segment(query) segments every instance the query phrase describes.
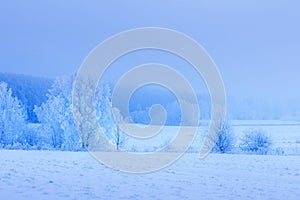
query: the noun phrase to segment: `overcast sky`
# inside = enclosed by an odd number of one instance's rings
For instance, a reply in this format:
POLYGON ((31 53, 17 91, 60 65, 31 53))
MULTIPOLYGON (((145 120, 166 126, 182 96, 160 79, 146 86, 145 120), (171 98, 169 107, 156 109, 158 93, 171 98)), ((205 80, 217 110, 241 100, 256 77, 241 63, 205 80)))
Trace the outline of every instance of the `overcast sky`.
POLYGON ((94 47, 108 37, 128 29, 149 26, 165 27, 182 32, 193 38, 203 46, 211 56, 219 68, 228 94, 236 96, 255 96, 268 99, 279 98, 299 98, 300 74, 300 5, 299 1, 284 0, 280 1, 273 0, 217 1, 213 0, 201 1, 177 1, 173 0, 129 1, 116 0, 104 1, 63 1, 59 0, 45 1, 25 1, 5 0, 0 3, 0 71, 52 77, 75 72, 81 64, 83 60, 94 47))

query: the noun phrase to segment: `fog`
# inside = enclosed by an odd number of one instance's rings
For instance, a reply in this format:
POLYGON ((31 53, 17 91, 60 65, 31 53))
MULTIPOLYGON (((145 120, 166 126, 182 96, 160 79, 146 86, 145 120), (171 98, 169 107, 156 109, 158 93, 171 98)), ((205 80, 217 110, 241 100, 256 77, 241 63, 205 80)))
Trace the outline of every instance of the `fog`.
MULTIPOLYGON (((300 28, 298 24, 300 3, 296 1, 228 1, 224 2, 218 1, 160 1, 156 0, 147 2, 133 1, 111 1, 107 2, 93 1, 86 3, 82 1, 53 1, 49 2, 31 1, 3 1, 0 8, 0 71, 34 75, 38 76, 51 77, 74 73, 80 66, 84 59, 93 48, 107 38, 122 31, 134 28, 150 26, 170 28, 186 34, 194 39, 205 48, 217 65, 222 76, 228 97, 235 99, 252 98, 265 100, 271 102, 286 102, 298 100, 300 96, 299 89, 300 59, 300 28)), ((134 64, 127 59, 121 66, 127 67, 134 64)), ((199 81, 191 75, 190 79, 193 84, 197 85, 199 81)), ((165 59, 171 65, 177 65, 176 59, 169 61, 165 59)), ((118 67, 113 75, 125 70, 118 67)), ((148 58, 140 61, 152 60, 148 58)), ((117 79, 111 75, 112 80, 117 79)), ((161 62, 163 57, 159 57, 161 62)))

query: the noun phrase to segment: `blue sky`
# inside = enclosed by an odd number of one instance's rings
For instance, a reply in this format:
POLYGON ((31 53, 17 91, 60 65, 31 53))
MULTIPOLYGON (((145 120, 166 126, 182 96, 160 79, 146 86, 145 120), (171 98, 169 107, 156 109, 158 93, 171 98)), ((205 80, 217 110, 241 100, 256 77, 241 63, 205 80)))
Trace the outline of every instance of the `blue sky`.
POLYGON ((169 28, 185 33, 200 43, 209 53, 219 68, 224 80, 227 93, 234 96, 253 96, 270 100, 274 99, 299 98, 300 74, 300 28, 299 24, 300 16, 300 2, 295 0, 279 1, 274 0, 218 1, 213 0, 201 1, 152 0, 148 1, 64 1, 22 1, 1 1, 0 12, 0 71, 52 77, 75 72, 89 52, 98 44, 110 36, 129 29, 148 26, 153 26, 169 28))

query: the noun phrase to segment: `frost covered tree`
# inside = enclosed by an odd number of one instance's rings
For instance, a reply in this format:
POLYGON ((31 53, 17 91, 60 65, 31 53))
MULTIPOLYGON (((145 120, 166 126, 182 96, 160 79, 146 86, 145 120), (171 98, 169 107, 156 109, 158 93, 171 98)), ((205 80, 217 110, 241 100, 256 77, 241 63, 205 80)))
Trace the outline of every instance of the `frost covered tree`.
POLYGON ((217 116, 213 119, 211 121, 210 127, 212 131, 207 134, 204 139, 204 142, 202 147, 204 152, 210 152, 210 151, 218 153, 227 153, 232 152, 233 146, 234 148, 235 138, 232 129, 229 122, 225 120, 225 122, 220 116, 216 115, 217 116))
POLYGON ((8 73, 1 73, 0 71, 0 81, 7 83, 8 87, 12 89, 12 93, 13 97, 17 97, 23 108, 25 109, 26 113, 26 121, 29 122, 33 123, 37 123, 37 118, 33 110, 34 109, 34 105, 38 105, 39 106, 44 102, 47 100, 46 94, 48 90, 51 86, 53 82, 53 80, 51 79, 31 76, 18 74, 8 73))
POLYGON ((74 85, 73 98, 73 113, 76 120, 76 127, 82 139, 82 143, 83 147, 92 150, 105 150, 108 146, 106 138, 100 132, 99 125, 96 118, 95 101, 95 96, 94 92, 96 88, 93 83, 95 83, 88 78, 84 77, 79 77, 76 81, 74 85))
POLYGON ((232 131, 232 129, 229 123, 229 122, 226 121, 223 125, 218 127, 217 129, 218 133, 218 137, 216 141, 215 145, 213 149, 214 152, 223 153, 227 153, 231 151, 233 147, 234 143, 234 137, 232 131))
POLYGON ((73 118, 72 107, 72 97, 71 95, 74 76, 66 76, 59 78, 57 78, 49 91, 48 95, 47 93, 48 100, 39 107, 35 107, 35 112, 38 118, 42 125, 42 131, 51 135, 51 145, 56 148, 67 150, 79 150, 82 146, 81 139, 77 133, 74 122, 73 118))
MULTIPOLYGON (((73 84, 75 80, 75 75, 71 76, 67 76, 56 79, 48 94, 48 100, 39 107, 35 107, 35 112, 42 125, 42 131, 51 135, 51 145, 55 148, 67 150, 77 150, 85 148, 100 147, 106 148, 104 143, 106 140, 100 137, 97 131, 97 127, 101 127, 103 131, 112 143, 115 144, 121 145, 121 140, 118 136, 118 130, 113 119, 111 104, 111 96, 110 89, 108 85, 99 84, 94 95, 93 96, 76 94, 73 90, 73 84), (95 122, 90 118, 94 113, 97 117, 97 121, 95 122), (74 117, 75 116, 76 120, 80 122, 79 124, 75 124, 74 117), (75 96, 76 100, 74 106, 72 101, 75 96), (92 100, 95 104, 89 104, 92 100), (116 143, 112 141, 119 141, 116 143), (119 140, 114 139, 119 138, 119 140)), ((81 91, 87 91, 92 93, 92 88, 90 82, 80 82, 79 86, 81 91)))
POLYGON ((99 124, 104 132, 106 136, 115 147, 117 150, 124 146, 126 140, 125 135, 119 128, 117 124, 117 123, 121 123, 123 120, 119 110, 116 108, 112 109, 112 104, 111 95, 112 97, 110 86, 107 84, 100 83, 102 84, 99 84, 96 90, 95 97, 95 103, 97 119, 99 124))
POLYGON ((122 133, 119 129, 115 122, 112 109, 111 94, 110 85, 101 83, 97 84, 94 83, 98 81, 92 78, 94 77, 82 77, 77 79, 75 85, 74 83, 73 100, 74 100, 73 105, 74 116, 76 117, 77 125, 76 123, 77 129, 83 140, 84 147, 90 150, 95 151, 109 151, 117 149, 122 146, 124 142, 122 133))
POLYGON ((12 90, 8 88, 6 83, 2 82, 0 82, 0 145, 4 147, 12 147, 17 144, 22 144, 26 143, 25 130, 26 132, 26 125, 25 118, 26 114, 25 110, 20 104, 20 103, 16 97, 15 99, 12 95, 12 90))
POLYGON ((129 138, 128 137, 119 127, 119 124, 123 123, 127 122, 126 121, 122 115, 119 109, 114 107, 112 110, 115 117, 115 120, 117 124, 116 127, 116 132, 114 133, 114 137, 113 144, 115 144, 117 150, 121 149, 119 148, 124 148, 129 138))

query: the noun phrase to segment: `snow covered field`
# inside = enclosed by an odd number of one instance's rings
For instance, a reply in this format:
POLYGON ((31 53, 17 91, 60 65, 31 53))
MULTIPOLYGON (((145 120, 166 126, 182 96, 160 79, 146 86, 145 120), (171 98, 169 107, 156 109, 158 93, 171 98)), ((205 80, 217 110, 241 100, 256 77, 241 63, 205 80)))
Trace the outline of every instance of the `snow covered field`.
POLYGON ((202 160, 198 159, 197 154, 188 153, 171 166, 155 173, 145 174, 129 174, 115 171, 102 165, 86 152, 22 151, 13 151, 1 150, 0 155, 1 164, 0 179, 0 199, 117 199, 298 199, 300 192, 300 156, 276 156, 240 155, 212 154, 202 160))
MULTIPOLYGON (((258 121, 232 121, 232 127, 236 137, 242 136, 243 132, 250 128, 261 127, 272 137, 275 146, 283 147, 286 152, 292 154, 287 156, 270 155, 216 154, 211 154, 203 160, 199 160, 197 153, 187 153, 174 164, 162 170, 147 174, 129 174, 113 170, 103 165, 95 159, 87 152, 39 151, 0 150, 0 199, 78 199, 82 200, 87 199, 297 199, 300 195, 300 156, 296 156, 300 148, 300 124, 296 122, 258 121)), ((176 127, 166 127, 166 133, 176 132, 176 127)))
MULTIPOLYGON (((238 148, 239 143, 244 134, 248 131, 252 129, 262 129, 270 137, 272 141, 272 145, 270 154, 277 154, 281 152, 276 152, 279 148, 282 152, 282 155, 300 155, 300 121, 267 120, 233 120, 231 122, 232 132, 236 140, 235 145, 238 148)), ((150 139, 145 140, 127 139, 124 149, 127 151, 154 151, 159 148, 163 147, 171 141, 173 137, 175 137, 178 132, 179 128, 176 126, 165 126, 160 133, 150 139)), ((207 133, 209 121, 202 121, 201 125, 198 132, 197 136, 192 146, 192 152, 199 152, 199 149, 203 143, 204 137, 207 133)), ((186 126, 188 127, 183 127, 186 134, 192 134, 194 130, 190 130, 190 127, 186 126)), ((128 128, 130 128, 131 124, 127 124, 128 128)), ((153 132, 151 129, 149 134, 153 132)))

